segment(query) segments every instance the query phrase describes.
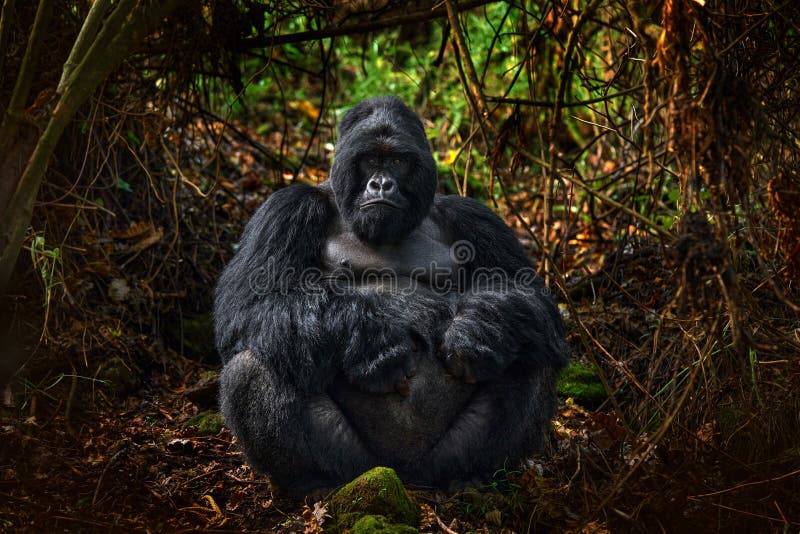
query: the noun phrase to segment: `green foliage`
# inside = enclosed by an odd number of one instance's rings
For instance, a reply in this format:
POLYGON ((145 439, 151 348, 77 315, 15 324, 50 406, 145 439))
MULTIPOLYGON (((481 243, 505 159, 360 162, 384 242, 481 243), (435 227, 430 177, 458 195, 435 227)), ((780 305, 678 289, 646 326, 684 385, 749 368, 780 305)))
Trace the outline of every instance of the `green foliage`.
POLYGON ((127 193, 132 193, 133 191, 132 187, 131 187, 130 183, 120 177, 117 177, 117 187, 121 190, 127 193))
POLYGON ((53 289, 60 284, 56 277, 56 270, 61 264, 61 250, 59 247, 47 248, 44 236, 35 236, 31 246, 31 259, 34 266, 38 267, 40 277, 44 284, 45 288, 45 306, 49 305, 51 294, 53 289))
POLYGON ((398 40, 399 29, 376 35, 366 47, 355 37, 344 37, 337 49, 340 64, 339 71, 345 79, 351 77, 355 78, 354 83, 350 83, 347 89, 348 99, 353 102, 376 95, 393 94, 408 102, 413 102, 417 96, 420 80, 424 80, 427 74, 426 66, 435 52, 432 48, 425 50, 421 56, 416 55, 410 42, 398 40))
POLYGON ((44 323, 46 328, 50 313, 50 308, 54 289, 61 284, 60 280, 57 276, 57 271, 61 268, 62 258, 60 247, 48 248, 46 245, 44 236, 39 235, 34 237, 30 250, 32 263, 38 269, 40 278, 44 286, 44 300, 43 305, 45 309, 44 323))

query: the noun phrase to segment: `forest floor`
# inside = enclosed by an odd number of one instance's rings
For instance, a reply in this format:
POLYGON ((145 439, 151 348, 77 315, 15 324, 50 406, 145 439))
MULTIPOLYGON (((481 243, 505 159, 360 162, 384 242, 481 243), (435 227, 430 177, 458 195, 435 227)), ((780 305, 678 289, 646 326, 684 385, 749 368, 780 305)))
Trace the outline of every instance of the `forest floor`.
MULTIPOLYGON (((273 495, 267 478, 253 474, 216 412, 215 361, 197 356, 197 331, 209 336, 208 301, 216 272, 224 259, 219 243, 234 240, 247 215, 270 191, 253 144, 227 141, 218 146, 226 165, 236 165, 236 180, 224 180, 213 195, 200 197, 188 190, 172 191, 175 213, 181 216, 180 240, 169 239, 171 210, 150 211, 147 187, 125 210, 128 228, 82 229, 80 264, 66 264, 63 284, 81 304, 51 310, 36 357, 5 391, 0 413, 0 531, 238 532, 243 531, 317 532, 325 522, 325 500, 300 502, 273 495), (156 322, 162 331, 174 330, 177 319, 182 336, 179 342, 152 335, 156 322), (197 321, 186 319, 192 303, 197 321)), ((485 486, 450 495, 427 488, 408 488, 423 511, 422 532, 484 532, 773 531, 796 532, 800 526, 800 455, 796 444, 780 441, 797 422, 800 362, 786 355, 795 348, 779 346, 758 371, 762 380, 753 409, 725 420, 724 407, 742 381, 710 376, 722 384, 718 399, 709 401, 705 422, 676 419, 670 432, 650 446, 651 426, 634 432, 629 419, 635 403, 622 406, 622 418, 613 402, 625 402, 647 376, 656 343, 666 371, 679 371, 679 327, 653 329, 652 324, 676 296, 675 274, 657 247, 643 243, 628 253, 614 252, 612 240, 602 239, 573 248, 572 270, 599 273, 581 279, 569 290, 577 307, 564 314, 574 359, 587 363, 587 341, 602 360, 616 397, 586 407, 564 397, 544 453, 529 459, 523 466, 502 471, 485 486), (751 444, 762 436, 773 445, 754 452, 751 444), (589 338, 579 336, 576 315, 589 338)), ((757 331, 762 340, 797 326, 767 293, 759 319, 772 322, 757 331)), ((17 313, 30 315, 29 325, 42 325, 41 297, 31 290, 17 313)), ((645 404, 639 418, 661 420, 661 415, 645 404)), ((682 381, 666 395, 681 393, 682 381)), ((281 146, 263 138, 262 145, 281 146)))
MULTIPOLYGON (((153 384, 123 399, 102 396, 93 403, 95 408, 66 418, 62 409, 43 421, 35 415, 24 419, 3 418, 0 424, 0 497, 6 504, 0 508, 0 531, 42 532, 54 530, 175 532, 198 529, 209 531, 313 531, 318 522, 312 520, 315 503, 286 500, 272 494, 268 480, 248 469, 229 431, 216 425, 213 416, 194 427, 199 408, 183 394, 185 383, 173 383, 167 374, 152 378, 153 384)), ((416 501, 423 506, 423 530, 440 531, 439 521, 458 532, 486 527, 495 532, 502 525, 510 527, 535 517, 534 530, 580 524, 579 517, 562 499, 566 493, 551 476, 537 476, 554 468, 546 457, 531 459, 529 472, 503 473, 502 490, 495 484, 451 496, 424 488, 411 488, 416 501)), ((552 441, 557 449, 561 440, 578 439, 596 419, 577 407, 564 407, 552 441)), ((191 383, 206 372, 187 361, 185 380, 191 383)))
MULTIPOLYGON (((230 532, 246 531, 317 532, 324 521, 325 498, 317 502, 286 499, 272 493, 268 479, 247 467, 232 435, 223 427, 215 410, 213 368, 170 352, 153 356, 163 363, 142 373, 126 373, 122 358, 114 371, 101 373, 103 383, 65 377, 48 389, 40 387, 20 410, 3 409, 0 427, 0 531, 16 532, 71 531, 92 532, 181 532, 185 531, 230 532)), ((423 512, 422 532, 620 532, 662 529, 666 532, 709 531, 740 518, 738 531, 791 531, 797 527, 798 501, 792 455, 776 460, 775 475, 758 472, 719 448, 718 432, 712 430, 660 445, 633 471, 642 437, 627 432, 608 405, 591 412, 564 398, 544 453, 529 459, 522 468, 499 472, 495 481, 453 495, 425 488, 409 488, 423 512), (604 496, 613 496, 613 506, 604 506, 604 496)))
MULTIPOLYGON (((55 404, 46 416, 32 396, 28 417, 14 418, 5 413, 0 422, 0 497, 6 504, 0 508, 0 530, 17 532, 68 531, 116 531, 177 532, 195 530, 214 532, 242 531, 315 532, 321 521, 312 513, 326 502, 292 501, 272 494, 267 477, 259 476, 246 466, 230 432, 222 426, 214 410, 202 411, 202 407, 214 405, 205 382, 212 374, 203 366, 172 354, 165 361, 179 361, 182 366, 154 373, 136 391, 115 396, 105 394, 101 388, 67 392, 71 402, 85 406, 65 416, 64 400, 55 404)), ((427 488, 409 487, 423 511, 422 531, 569 531, 602 532, 608 529, 602 522, 587 521, 583 492, 579 464, 574 463, 579 448, 600 451, 620 446, 624 432, 615 417, 602 411, 591 414, 570 401, 563 403, 545 454, 530 458, 523 469, 499 473, 496 481, 456 494, 447 494, 427 488)))

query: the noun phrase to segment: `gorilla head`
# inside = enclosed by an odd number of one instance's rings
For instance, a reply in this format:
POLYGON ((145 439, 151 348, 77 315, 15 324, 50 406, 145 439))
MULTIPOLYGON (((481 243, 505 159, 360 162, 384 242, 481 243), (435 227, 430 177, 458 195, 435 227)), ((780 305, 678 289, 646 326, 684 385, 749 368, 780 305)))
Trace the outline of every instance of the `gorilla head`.
POLYGON ((423 126, 418 117, 396 97, 379 97, 362 101, 346 113, 341 123, 335 157, 330 176, 336 203, 346 227, 368 243, 396 242, 417 227, 429 212, 435 195, 437 173, 435 163, 428 145, 423 126))

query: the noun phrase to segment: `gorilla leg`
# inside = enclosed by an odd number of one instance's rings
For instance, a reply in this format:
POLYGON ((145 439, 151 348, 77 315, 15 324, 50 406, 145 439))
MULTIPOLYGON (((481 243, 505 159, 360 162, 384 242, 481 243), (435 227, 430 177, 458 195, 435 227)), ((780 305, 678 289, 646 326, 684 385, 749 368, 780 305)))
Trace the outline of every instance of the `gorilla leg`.
POLYGON ((301 393, 290 384, 278 379, 268 360, 258 357, 250 351, 244 351, 233 357, 222 369, 220 387, 220 405, 226 422, 237 438, 248 460, 258 472, 267 472, 277 487, 291 494, 302 495, 313 489, 335 486, 343 480, 350 480, 376 463, 333 401, 324 394, 314 395, 301 393))
POLYGON ((555 371, 547 368, 522 373, 512 365, 508 372, 492 381, 481 383, 467 406, 455 420, 444 436, 412 474, 414 479, 438 485, 471 481, 490 477, 501 465, 513 469, 526 455, 542 450, 544 438, 556 408, 555 371))

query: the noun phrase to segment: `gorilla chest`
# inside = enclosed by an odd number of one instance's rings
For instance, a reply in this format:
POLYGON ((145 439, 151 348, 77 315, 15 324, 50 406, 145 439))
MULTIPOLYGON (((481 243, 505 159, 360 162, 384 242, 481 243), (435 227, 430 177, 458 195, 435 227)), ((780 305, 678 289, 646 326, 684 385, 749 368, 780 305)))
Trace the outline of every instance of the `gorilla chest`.
POLYGON ((424 342, 416 358, 416 373, 408 379, 408 393, 405 397, 395 392, 382 394, 367 393, 339 378, 328 392, 334 400, 366 446, 384 464, 405 469, 430 451, 442 438, 468 403, 475 390, 474 386, 447 375, 436 353, 448 321, 433 325, 425 321, 424 307, 433 303, 446 303, 453 309, 457 295, 454 282, 456 266, 446 239, 428 218, 418 228, 399 242, 371 245, 360 240, 352 233, 336 229, 328 238, 323 256, 326 273, 329 277, 367 291, 378 290, 382 298, 393 299, 392 309, 398 310, 397 303, 406 304, 406 316, 398 318, 412 327, 424 342))
POLYGON ((411 281, 432 288, 446 283, 454 277, 455 263, 451 257, 450 248, 436 225, 430 219, 426 219, 413 232, 399 241, 391 243, 371 244, 361 241, 354 233, 337 228, 328 238, 323 251, 323 263, 327 274, 337 278, 346 278, 359 287, 378 285, 384 286, 394 281, 402 288, 411 281))

